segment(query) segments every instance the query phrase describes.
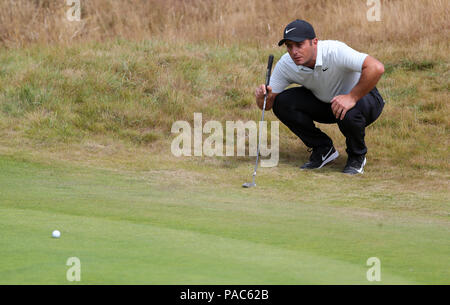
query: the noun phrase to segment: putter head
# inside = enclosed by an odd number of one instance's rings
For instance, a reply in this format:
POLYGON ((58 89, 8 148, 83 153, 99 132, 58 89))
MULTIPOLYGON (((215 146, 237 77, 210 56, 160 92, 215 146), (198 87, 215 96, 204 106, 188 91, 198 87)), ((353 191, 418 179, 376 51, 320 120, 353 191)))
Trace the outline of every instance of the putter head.
POLYGON ((256 186, 256 183, 250 182, 246 182, 248 183, 245 183, 241 186, 245 188, 250 188, 256 186))

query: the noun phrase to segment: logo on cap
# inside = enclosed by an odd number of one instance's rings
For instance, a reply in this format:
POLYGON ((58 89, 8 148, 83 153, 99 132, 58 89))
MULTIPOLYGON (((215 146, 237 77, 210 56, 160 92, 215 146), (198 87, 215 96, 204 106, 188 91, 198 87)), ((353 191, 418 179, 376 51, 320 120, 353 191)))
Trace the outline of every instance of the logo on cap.
POLYGON ((300 42, 304 40, 310 39, 314 39, 316 36, 313 28, 311 24, 306 21, 297 19, 286 26, 283 35, 283 39, 279 41, 278 45, 280 46, 284 44, 288 40, 296 42, 300 42))
POLYGON ((294 28, 296 27, 292 28, 288 30, 285 31, 285 34, 287 34, 291 31, 297 28, 294 28))

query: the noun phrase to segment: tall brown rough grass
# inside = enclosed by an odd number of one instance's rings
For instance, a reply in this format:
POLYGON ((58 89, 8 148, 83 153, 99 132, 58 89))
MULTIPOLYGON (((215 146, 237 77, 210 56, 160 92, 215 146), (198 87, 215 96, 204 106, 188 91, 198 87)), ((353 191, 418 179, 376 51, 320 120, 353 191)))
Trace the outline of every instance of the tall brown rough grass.
POLYGON ((21 46, 31 43, 60 43, 67 44, 89 40, 101 41, 117 37, 133 40, 158 38, 173 41, 210 42, 222 44, 235 43, 255 44, 259 46, 274 45, 279 38, 285 25, 292 20, 298 18, 309 20, 315 26, 318 38, 343 40, 357 47, 364 45, 376 43, 402 44, 422 48, 444 41, 448 42, 450 23, 448 19, 450 4, 449 0, 381 0, 381 22, 369 22, 365 16, 369 8, 366 0, 321 0, 309 1, 287 0, 148 0, 79 0, 81 5, 81 21, 67 21, 66 13, 69 8, 65 0, 1 0, 0 5, 0 46, 21 46))
MULTIPOLYGON (((263 78, 262 64, 270 51, 278 58, 285 50, 276 46, 286 24, 297 18, 306 19, 314 25, 318 38, 341 40, 358 50, 375 56, 385 64, 386 71, 378 86, 387 103, 382 117, 371 128, 377 131, 368 133, 367 140, 373 159, 402 167, 425 170, 448 169, 450 118, 448 108, 449 24, 447 18, 450 6, 449 0, 381 0, 381 22, 367 21, 367 0, 247 0, 81 0, 81 20, 71 22, 65 17, 69 8, 64 0, 0 0, 0 140, 23 148, 25 143, 50 144, 121 140, 138 144, 151 145, 170 136, 170 128, 175 120, 192 120, 192 112, 202 112, 204 120, 225 120, 260 119, 260 112, 254 104, 253 89, 263 78)), ((293 151, 291 147, 298 147, 298 139, 281 125, 283 136, 280 144, 283 157, 296 159, 303 149, 293 151)), ((345 140, 335 126, 321 126, 336 141, 338 150, 344 150, 345 140)), ((171 145, 153 145, 162 151, 171 145)), ((266 119, 276 118, 269 112, 266 119)))

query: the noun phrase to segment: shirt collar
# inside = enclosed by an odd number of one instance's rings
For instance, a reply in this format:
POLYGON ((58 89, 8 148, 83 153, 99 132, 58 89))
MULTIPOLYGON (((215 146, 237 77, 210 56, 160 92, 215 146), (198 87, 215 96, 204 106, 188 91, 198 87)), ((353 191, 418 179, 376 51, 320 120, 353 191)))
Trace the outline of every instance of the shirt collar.
POLYGON ((317 53, 315 67, 319 66, 322 67, 323 65, 322 47, 321 41, 318 41, 317 49, 317 53))

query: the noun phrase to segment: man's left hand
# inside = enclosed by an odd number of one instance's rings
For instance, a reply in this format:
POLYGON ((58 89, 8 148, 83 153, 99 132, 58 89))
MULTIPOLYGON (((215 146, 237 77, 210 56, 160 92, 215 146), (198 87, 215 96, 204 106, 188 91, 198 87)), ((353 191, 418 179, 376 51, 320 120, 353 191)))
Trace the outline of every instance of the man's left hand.
POLYGON ((357 101, 356 101, 354 97, 348 94, 346 95, 339 95, 334 97, 331 101, 331 106, 333 113, 337 119, 343 120, 347 111, 348 111, 355 106, 357 101))

